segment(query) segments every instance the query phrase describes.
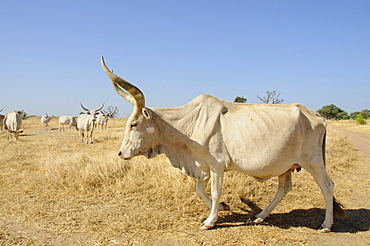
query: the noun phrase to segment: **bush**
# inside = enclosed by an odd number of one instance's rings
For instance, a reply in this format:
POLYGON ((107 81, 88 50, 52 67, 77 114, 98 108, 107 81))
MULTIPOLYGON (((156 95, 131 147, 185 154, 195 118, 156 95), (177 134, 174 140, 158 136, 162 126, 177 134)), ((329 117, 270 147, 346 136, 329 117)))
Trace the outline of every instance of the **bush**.
POLYGON ((359 114, 355 117, 356 122, 360 124, 361 125, 366 125, 367 123, 364 119, 361 113, 359 114))

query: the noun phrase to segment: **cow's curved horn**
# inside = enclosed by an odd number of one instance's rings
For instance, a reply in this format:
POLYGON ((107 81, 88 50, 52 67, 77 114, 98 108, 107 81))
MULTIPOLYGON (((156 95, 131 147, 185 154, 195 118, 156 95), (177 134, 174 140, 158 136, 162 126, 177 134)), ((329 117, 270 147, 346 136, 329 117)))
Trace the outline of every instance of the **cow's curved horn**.
POLYGON ((95 111, 100 111, 104 106, 105 103, 103 103, 101 107, 95 111))
POLYGON ((0 113, 3 109, 3 107, 0 111, 0 113))
POLYGON ((81 107, 86 111, 90 111, 90 110, 84 107, 80 101, 80 103, 81 107))
POLYGON ((139 110, 141 111, 141 109, 145 107, 145 98, 143 93, 138 88, 127 81, 114 74, 113 72, 109 70, 105 64, 103 56, 102 55, 101 60, 102 68, 111 80, 113 86, 119 95, 121 95, 124 99, 128 101, 132 104, 139 110))

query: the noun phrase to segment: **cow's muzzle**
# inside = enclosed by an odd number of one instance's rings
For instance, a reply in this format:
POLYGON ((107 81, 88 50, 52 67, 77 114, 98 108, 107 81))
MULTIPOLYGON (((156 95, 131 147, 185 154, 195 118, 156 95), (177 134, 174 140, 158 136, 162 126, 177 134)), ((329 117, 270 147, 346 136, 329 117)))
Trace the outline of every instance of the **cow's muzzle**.
POLYGON ((118 154, 119 157, 125 160, 129 160, 132 159, 132 156, 127 156, 121 151, 119 151, 118 154))

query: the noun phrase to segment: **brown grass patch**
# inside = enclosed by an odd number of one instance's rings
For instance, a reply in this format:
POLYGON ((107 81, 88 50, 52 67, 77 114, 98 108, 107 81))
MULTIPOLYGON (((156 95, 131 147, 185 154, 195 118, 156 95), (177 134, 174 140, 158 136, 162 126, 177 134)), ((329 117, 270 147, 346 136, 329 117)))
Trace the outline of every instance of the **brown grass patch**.
MULTIPOLYGON (((143 244, 166 245, 256 245, 264 244, 273 245, 291 245, 314 244, 315 240, 322 240, 323 236, 315 232, 324 219, 324 202, 321 192, 311 176, 304 170, 293 174, 293 189, 262 225, 253 225, 251 218, 269 203, 275 194, 277 186, 277 178, 260 183, 245 175, 235 172, 226 172, 222 200, 230 205, 231 211, 221 213, 216 229, 209 231, 198 231, 199 224, 208 216, 209 211, 206 205, 195 195, 195 181, 171 166, 168 160, 162 155, 150 160, 140 156, 128 162, 120 160, 116 154, 121 142, 124 123, 124 119, 110 119, 107 131, 98 130, 94 131, 94 144, 78 143, 78 132, 74 130, 59 133, 55 130, 44 132, 39 119, 35 117, 24 120, 25 133, 18 142, 5 140, 5 132, 0 132, 0 183, 1 187, 0 198, 2 202, 0 208, 0 244, 5 245, 61 245, 139 245, 143 244)), ((368 210, 360 210, 369 199, 368 182, 356 179, 364 172, 368 173, 363 165, 364 157, 360 152, 356 151, 349 141, 329 126, 327 146, 327 168, 331 177, 336 184, 335 191, 336 196, 350 211, 350 220, 337 221, 332 230, 343 232, 353 232, 366 231, 365 237, 369 240, 368 223, 356 222, 359 216, 370 214, 368 210)), ((57 119, 51 119, 51 127, 57 127, 57 119)))

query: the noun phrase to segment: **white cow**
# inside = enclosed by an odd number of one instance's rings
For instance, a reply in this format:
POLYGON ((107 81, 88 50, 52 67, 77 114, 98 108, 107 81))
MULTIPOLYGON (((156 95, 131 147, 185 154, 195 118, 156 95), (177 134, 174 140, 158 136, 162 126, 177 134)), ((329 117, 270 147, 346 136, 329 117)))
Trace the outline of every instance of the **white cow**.
MULTIPOLYGON (((4 120, 5 116, 1 114, 0 115, 0 130, 3 130, 4 120)), ((3 109, 3 107, 0 111, 0 113, 3 109)))
POLYGON ((163 109, 150 109, 145 106, 145 99, 143 94, 138 88, 114 74, 106 66, 102 57, 101 61, 105 73, 109 76, 116 91, 134 106, 133 111, 127 122, 124 138, 118 155, 127 160, 139 155, 143 155, 150 159, 163 152, 170 160, 172 165, 197 180, 196 192, 205 202, 211 210, 209 217, 203 222, 201 229, 211 229, 217 220, 219 210, 229 210, 228 206, 220 201, 224 171, 237 170, 252 176, 261 182, 277 175, 279 182, 277 193, 269 205, 260 213, 256 216, 255 223, 261 223, 292 188, 291 181, 292 170, 303 167, 314 177, 324 196, 326 207, 325 219, 322 225, 321 232, 329 232, 333 222, 333 211, 344 217, 344 212, 333 196, 334 185, 326 171, 325 162, 325 146, 326 124, 324 120, 318 113, 299 104, 283 105, 271 104, 256 105, 227 102, 208 95, 201 95, 182 107, 163 109), (206 195, 205 186, 211 179, 211 199, 206 195))
POLYGON ((44 131, 48 130, 48 125, 49 127, 48 123, 49 123, 51 119, 48 115, 47 113, 41 117, 41 121, 43 125, 44 128, 43 129, 44 131))
POLYGON ((77 122, 75 117, 71 116, 60 116, 59 119, 59 125, 58 130, 60 133, 61 129, 65 132, 64 125, 69 125, 69 129, 73 129, 71 128, 74 127, 77 129, 77 122))
POLYGON ((82 114, 78 116, 77 123, 77 127, 79 131, 80 141, 81 142, 83 142, 83 138, 85 134, 86 140, 86 144, 88 144, 89 133, 90 131, 90 143, 93 143, 92 138, 92 136, 94 129, 96 118, 100 110, 104 107, 104 102, 103 105, 98 109, 94 110, 90 110, 86 108, 80 102, 81 107, 86 111, 87 111, 87 115, 82 114))
POLYGON ((108 120, 111 114, 112 113, 104 113, 100 112, 102 113, 98 115, 96 121, 96 127, 99 128, 97 127, 101 126, 101 130, 106 129, 108 120))
POLYGON ((8 131, 7 138, 8 141, 10 137, 11 134, 15 140, 18 140, 19 134, 23 132, 23 129, 21 129, 22 121, 22 116, 19 114, 15 112, 11 112, 6 115, 4 120, 5 124, 4 125, 4 129, 8 131))

